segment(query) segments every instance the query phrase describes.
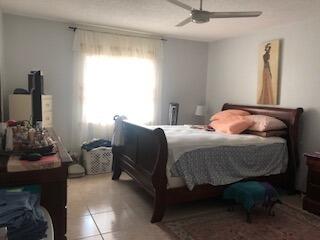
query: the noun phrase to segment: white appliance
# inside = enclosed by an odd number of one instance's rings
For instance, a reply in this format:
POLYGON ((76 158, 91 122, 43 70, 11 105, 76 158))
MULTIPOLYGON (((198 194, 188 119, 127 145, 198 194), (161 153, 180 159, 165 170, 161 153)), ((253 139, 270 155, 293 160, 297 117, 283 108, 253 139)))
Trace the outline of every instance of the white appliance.
POLYGON ((170 103, 169 108, 169 125, 177 125, 178 119, 179 104, 177 103, 170 103))

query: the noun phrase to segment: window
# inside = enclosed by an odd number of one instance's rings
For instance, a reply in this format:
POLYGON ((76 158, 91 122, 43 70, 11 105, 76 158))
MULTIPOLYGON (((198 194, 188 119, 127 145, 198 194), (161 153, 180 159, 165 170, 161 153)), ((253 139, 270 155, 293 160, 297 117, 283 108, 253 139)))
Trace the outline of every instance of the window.
POLYGON ((162 54, 163 48, 162 41, 157 39, 151 39, 133 36, 125 36, 114 34, 77 29, 75 33, 73 45, 74 59, 74 70, 73 83, 74 88, 72 94, 73 98, 72 121, 72 148, 77 150, 84 141, 89 141, 94 138, 112 138, 114 122, 113 119, 114 115, 124 115, 131 121, 142 124, 159 124, 161 116, 160 112, 161 108, 161 78, 162 54))
POLYGON ((127 57, 119 57, 99 55, 85 56, 84 63, 83 101, 83 118, 87 123, 100 124, 112 124, 114 115, 125 115, 131 121, 145 124, 153 121, 155 113, 155 96, 156 78, 155 65, 153 61, 147 58, 127 57))

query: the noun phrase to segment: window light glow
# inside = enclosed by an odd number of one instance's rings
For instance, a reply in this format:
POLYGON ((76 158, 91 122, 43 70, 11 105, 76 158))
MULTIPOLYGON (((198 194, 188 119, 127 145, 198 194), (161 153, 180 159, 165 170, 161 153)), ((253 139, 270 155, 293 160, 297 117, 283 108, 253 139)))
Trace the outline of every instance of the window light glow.
POLYGON ((128 57, 92 56, 87 56, 84 63, 83 110, 83 117, 85 122, 103 125, 113 123, 113 119, 114 115, 125 115, 131 121, 144 124, 152 122, 154 118, 155 78, 156 80, 154 61, 147 59, 128 57))

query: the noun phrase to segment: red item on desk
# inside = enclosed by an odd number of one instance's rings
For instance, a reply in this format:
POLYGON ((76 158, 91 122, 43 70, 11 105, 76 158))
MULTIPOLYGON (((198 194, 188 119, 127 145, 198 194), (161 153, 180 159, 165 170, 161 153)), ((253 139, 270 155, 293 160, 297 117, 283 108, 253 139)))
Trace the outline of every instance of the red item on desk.
POLYGON ((56 168, 61 166, 61 162, 57 154, 53 154, 55 155, 45 156, 40 159, 41 160, 36 161, 20 160, 20 156, 10 156, 10 157, 7 164, 7 171, 10 172, 16 172, 29 171, 47 169, 56 168))
POLYGON ((17 125, 17 121, 13 120, 8 120, 7 122, 7 126, 10 127, 16 126, 17 125))

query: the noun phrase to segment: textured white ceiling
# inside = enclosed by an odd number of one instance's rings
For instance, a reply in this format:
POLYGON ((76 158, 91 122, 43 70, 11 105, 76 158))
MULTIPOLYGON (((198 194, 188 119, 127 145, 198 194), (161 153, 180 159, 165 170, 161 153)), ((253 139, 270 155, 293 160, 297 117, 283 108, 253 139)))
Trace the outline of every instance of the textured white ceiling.
MULTIPOLYGON (((213 41, 219 39, 241 35, 256 30, 287 23, 301 20, 315 16, 319 13, 320 7, 320 0, 204 0, 203 9, 211 11, 263 11, 263 15, 257 18, 235 19, 212 19, 209 23, 201 24, 194 24, 192 23, 180 28, 173 26, 188 16, 188 11, 171 4, 165 0, 0 0, 2 10, 7 13, 57 20, 66 22, 109 26, 135 30, 167 36, 205 41, 213 41)), ((198 9, 199 4, 199 0, 180 0, 198 9)))

